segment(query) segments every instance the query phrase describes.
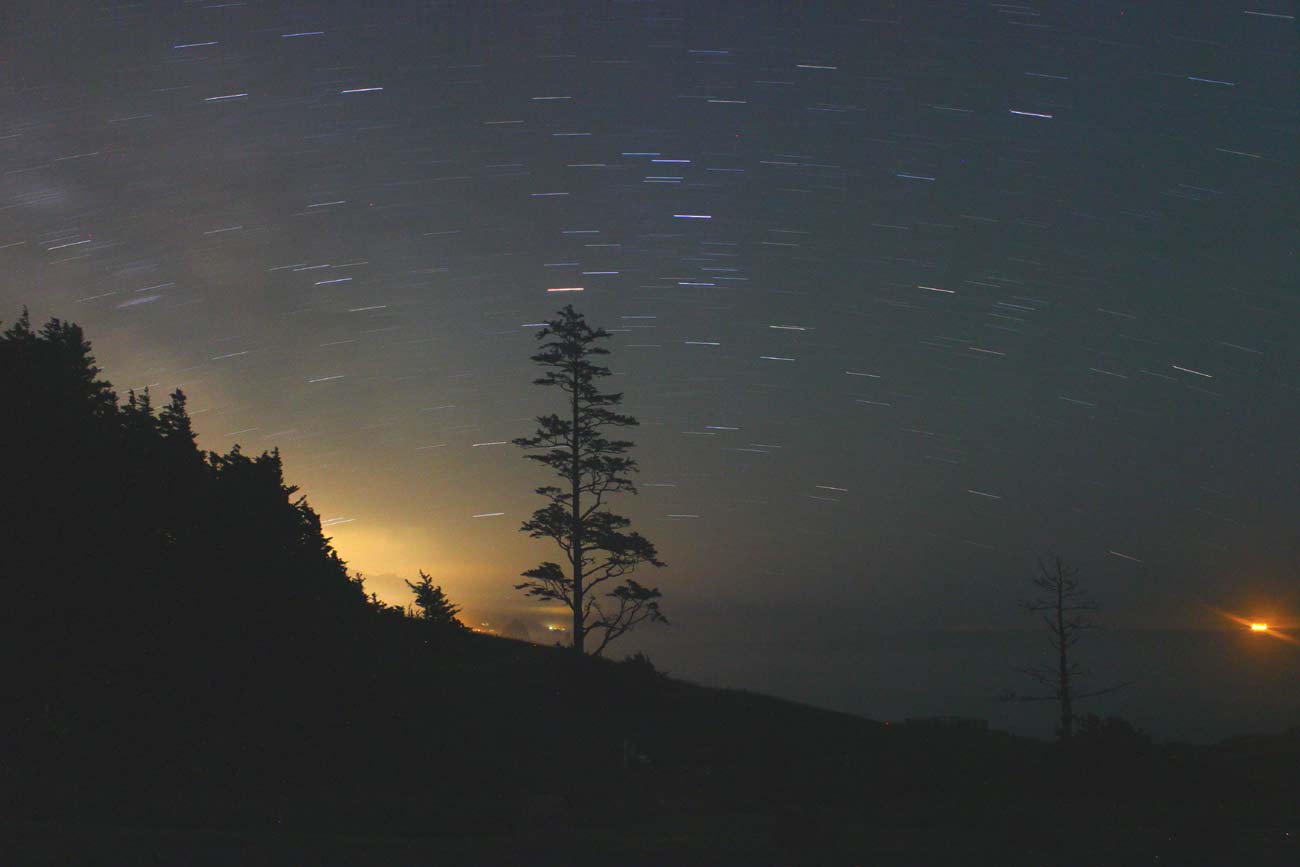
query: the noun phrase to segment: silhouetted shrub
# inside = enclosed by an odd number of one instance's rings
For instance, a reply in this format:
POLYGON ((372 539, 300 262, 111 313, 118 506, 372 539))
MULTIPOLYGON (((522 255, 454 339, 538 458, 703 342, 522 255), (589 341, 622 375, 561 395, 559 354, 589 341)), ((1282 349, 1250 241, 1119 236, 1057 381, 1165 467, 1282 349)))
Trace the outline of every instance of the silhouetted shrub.
POLYGON ((466 627, 457 617, 461 608, 450 601, 440 585, 433 585, 431 576, 421 571, 419 581, 414 583, 409 581, 405 582, 415 595, 416 618, 436 632, 444 634, 457 634, 465 631, 466 627))
POLYGON ((1077 746, 1081 749, 1113 755, 1122 756, 1140 754, 1150 749, 1152 742, 1149 735, 1122 718, 1112 716, 1102 717, 1091 713, 1077 718, 1075 739, 1077 746))
POLYGON ((634 654, 625 657, 621 665, 634 676, 652 678, 664 678, 668 677, 668 672, 658 670, 648 655, 639 651, 634 654))

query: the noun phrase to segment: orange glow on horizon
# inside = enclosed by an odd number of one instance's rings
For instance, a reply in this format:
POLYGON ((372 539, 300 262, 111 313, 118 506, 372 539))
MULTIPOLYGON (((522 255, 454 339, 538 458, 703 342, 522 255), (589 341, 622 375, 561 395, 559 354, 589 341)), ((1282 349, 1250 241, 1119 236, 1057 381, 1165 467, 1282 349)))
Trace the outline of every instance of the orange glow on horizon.
POLYGON ((1264 621, 1247 619, 1211 605, 1201 603, 1204 608, 1225 619, 1235 622, 1253 634, 1264 634, 1300 648, 1300 637, 1288 633, 1296 627, 1296 620, 1285 618, 1281 626, 1264 621))

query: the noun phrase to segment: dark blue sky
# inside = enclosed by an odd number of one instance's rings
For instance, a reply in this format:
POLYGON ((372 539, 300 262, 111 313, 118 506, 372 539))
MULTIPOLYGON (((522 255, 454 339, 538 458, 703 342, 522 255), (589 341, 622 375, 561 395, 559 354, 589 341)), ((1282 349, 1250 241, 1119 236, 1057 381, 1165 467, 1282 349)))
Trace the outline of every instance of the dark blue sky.
POLYGON ((517 532, 545 478, 504 441, 524 435, 549 396, 530 386, 534 324, 568 301, 613 332, 612 383, 636 417, 641 493, 624 507, 670 565, 654 576, 683 644, 760 628, 776 610, 815 636, 826 612, 869 628, 999 628, 1027 624, 1017 609, 1037 551, 1057 549, 1080 567, 1108 622, 1121 626, 1215 624, 1203 604, 1299 626, 1300 306, 1295 258, 1297 141, 1295 21, 1288 3, 838 3, 821 12, 804 3, 35 3, 6 12, 0 43, 0 250, 2 315, 62 316, 83 324, 115 385, 189 391, 204 447, 279 448, 349 562, 390 598, 422 567, 475 617, 542 633, 548 617, 510 588, 516 575, 552 553, 517 532))

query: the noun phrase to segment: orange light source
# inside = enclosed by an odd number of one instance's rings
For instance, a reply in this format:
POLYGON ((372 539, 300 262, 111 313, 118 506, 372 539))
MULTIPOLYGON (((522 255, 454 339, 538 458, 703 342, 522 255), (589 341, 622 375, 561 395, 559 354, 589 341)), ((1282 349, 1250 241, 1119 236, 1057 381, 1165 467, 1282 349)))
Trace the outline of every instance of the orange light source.
POLYGON ((1254 622, 1249 625, 1252 632, 1266 632, 1269 628, 1267 623, 1254 622))

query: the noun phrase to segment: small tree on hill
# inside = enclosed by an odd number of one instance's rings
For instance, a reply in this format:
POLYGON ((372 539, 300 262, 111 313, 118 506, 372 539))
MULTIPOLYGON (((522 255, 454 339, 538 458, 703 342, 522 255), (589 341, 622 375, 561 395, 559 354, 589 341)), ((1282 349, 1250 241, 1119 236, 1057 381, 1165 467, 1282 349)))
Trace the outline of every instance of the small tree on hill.
POLYGON ((416 618, 440 629, 459 632, 466 628, 457 617, 460 607, 452 603, 439 585, 434 586, 431 576, 420 570, 420 579, 417 583, 405 582, 415 595, 416 618))
POLYGON ((598 639, 592 655, 600 655, 609 643, 646 620, 667 622, 659 608, 660 592, 628 577, 640 563, 662 568, 654 545, 636 532, 629 532, 630 520, 607 509, 610 495, 636 492, 629 475, 637 470, 635 460, 625 456, 632 442, 607 439, 602 430, 636 426, 636 418, 613 411, 622 401, 622 393, 599 393, 594 380, 611 375, 609 369, 593 362, 592 357, 609 353, 596 342, 609 337, 605 330, 591 328, 580 313, 567 305, 536 334, 543 347, 531 359, 546 370, 533 384, 559 389, 565 396, 564 413, 538 417, 536 434, 512 441, 524 449, 541 451, 525 456, 548 466, 562 482, 535 490, 549 502, 520 527, 533 538, 551 538, 564 553, 565 566, 548 561, 522 574, 528 580, 515 586, 537 599, 565 604, 572 614, 572 647, 578 655, 586 652, 586 637, 594 632, 598 639))
POLYGON ((1070 566, 1058 555, 1052 555, 1050 561, 1038 560, 1039 573, 1031 580, 1041 595, 1021 602, 1021 607, 1028 612, 1040 614, 1048 629, 1053 658, 1051 665, 1017 668, 1019 672, 1031 678, 1046 690, 1044 695, 1020 696, 1013 693, 1004 694, 1004 699, 1019 701, 1054 701, 1058 703, 1060 715, 1058 735, 1063 742, 1071 742, 1076 718, 1074 710, 1075 703, 1083 699, 1109 693, 1129 684, 1123 683, 1093 691, 1081 692, 1080 683, 1090 675, 1072 655, 1072 650, 1085 633, 1098 627, 1091 615, 1097 607, 1080 584, 1077 570, 1070 566))

